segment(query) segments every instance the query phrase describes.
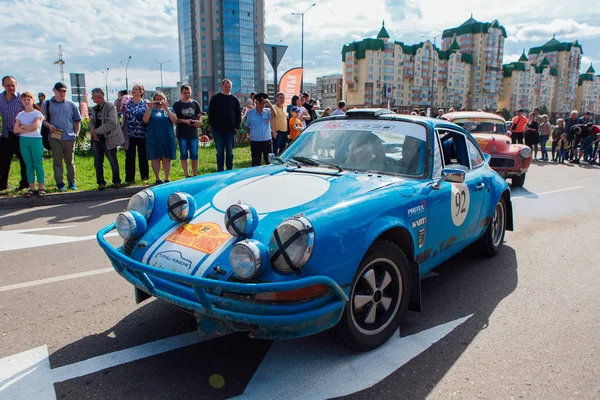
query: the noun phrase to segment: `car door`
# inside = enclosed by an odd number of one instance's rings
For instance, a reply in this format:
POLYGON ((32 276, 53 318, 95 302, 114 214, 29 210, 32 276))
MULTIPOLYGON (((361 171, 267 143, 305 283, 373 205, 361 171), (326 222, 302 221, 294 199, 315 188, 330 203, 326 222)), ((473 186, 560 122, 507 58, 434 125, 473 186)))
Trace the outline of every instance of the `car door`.
MULTIPOLYGON (((466 134, 457 130, 439 129, 435 131, 434 154, 434 164, 438 157, 443 168, 462 169, 465 173, 465 182, 461 183, 442 182, 437 190, 433 185, 428 185, 427 210, 428 222, 426 228, 424 245, 418 249, 417 260, 420 264, 422 273, 429 270, 458 252, 467 245, 477 229, 483 202, 483 194, 485 190, 485 183, 478 167, 472 170, 466 134)), ((440 168, 434 165, 432 178, 436 181, 441 175, 440 168)), ((416 235, 421 235, 420 230, 416 235)))

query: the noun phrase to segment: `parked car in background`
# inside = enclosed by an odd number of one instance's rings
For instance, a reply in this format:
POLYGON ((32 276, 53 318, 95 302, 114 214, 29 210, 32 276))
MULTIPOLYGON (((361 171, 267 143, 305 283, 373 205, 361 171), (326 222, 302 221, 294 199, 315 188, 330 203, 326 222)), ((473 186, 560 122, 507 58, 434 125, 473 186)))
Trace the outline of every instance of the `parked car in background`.
POLYGON ((532 161, 532 153, 530 148, 526 145, 512 144, 510 137, 507 134, 507 128, 506 121, 501 117, 495 114, 482 112, 454 112, 443 115, 442 119, 450 121, 462 127, 471 133, 483 151, 491 156, 489 163, 490 167, 505 178, 510 178, 513 187, 520 187, 524 185, 527 171, 532 161))
POLYGON ((446 121, 396 115, 387 110, 349 110, 346 116, 321 118, 310 125, 272 165, 222 172, 152 187, 134 195, 116 222, 99 231, 97 239, 118 273, 134 285, 138 303, 152 296, 194 313, 200 332, 216 334, 244 331, 256 338, 281 339, 300 337, 335 328, 337 338, 356 350, 369 350, 381 345, 395 333, 406 309, 421 311, 420 277, 471 244, 487 255, 496 255, 503 244, 505 230, 513 230, 512 205, 507 182, 489 168, 486 157, 468 132, 446 121), (115 249, 104 237, 115 228, 125 242, 115 249))

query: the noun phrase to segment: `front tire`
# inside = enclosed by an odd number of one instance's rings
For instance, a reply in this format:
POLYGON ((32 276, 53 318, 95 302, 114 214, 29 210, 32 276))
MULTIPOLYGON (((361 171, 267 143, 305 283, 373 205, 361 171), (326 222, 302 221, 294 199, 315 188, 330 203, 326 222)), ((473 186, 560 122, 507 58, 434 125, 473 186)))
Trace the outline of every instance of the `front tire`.
POLYGON ((526 173, 523 173, 523 174, 516 176, 512 177, 511 179, 512 187, 521 187, 523 186, 525 181, 526 173))
POLYGON ((361 262, 351 285, 350 300, 339 323, 334 330, 343 343, 354 350, 367 351, 378 347, 387 341, 398 329, 400 321, 408 306, 411 288, 410 281, 410 268, 407 258, 401 249, 393 243, 386 241, 376 241, 370 248, 361 262))
POLYGON ((489 224, 483 236, 476 242, 476 246, 481 252, 483 254, 487 256, 495 256, 499 251, 503 244, 506 228, 506 218, 507 216, 505 200, 501 197, 495 208, 489 224))

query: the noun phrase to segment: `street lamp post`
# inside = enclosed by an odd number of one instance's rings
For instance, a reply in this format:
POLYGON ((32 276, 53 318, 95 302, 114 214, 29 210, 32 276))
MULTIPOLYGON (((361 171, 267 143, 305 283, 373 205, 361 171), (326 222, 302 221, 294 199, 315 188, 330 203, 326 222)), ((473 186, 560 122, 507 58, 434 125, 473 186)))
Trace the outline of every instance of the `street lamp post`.
POLYGON ((155 61, 159 64, 160 68, 161 84, 161 91, 163 87, 163 83, 162 66, 165 64, 172 62, 172 60, 167 61, 163 62, 161 62, 155 59, 155 61))
POLYGON ((107 72, 101 71, 105 79, 105 80, 106 100, 108 101, 109 100, 108 83, 108 73, 110 68, 108 67, 107 66, 106 71, 107 72))
POLYGON ((131 60, 132 56, 130 55, 128 58, 126 66, 121 60, 121 65, 123 66, 125 70, 126 84, 126 90, 128 93, 128 77, 127 73, 130 60, 131 60))
POLYGON ((302 25, 302 29, 301 50, 301 66, 302 70, 301 85, 301 91, 303 91, 303 82, 304 70, 303 66, 304 48, 304 16, 310 9, 316 5, 314 2, 311 6, 302 13, 293 13, 290 15, 301 15, 302 25))

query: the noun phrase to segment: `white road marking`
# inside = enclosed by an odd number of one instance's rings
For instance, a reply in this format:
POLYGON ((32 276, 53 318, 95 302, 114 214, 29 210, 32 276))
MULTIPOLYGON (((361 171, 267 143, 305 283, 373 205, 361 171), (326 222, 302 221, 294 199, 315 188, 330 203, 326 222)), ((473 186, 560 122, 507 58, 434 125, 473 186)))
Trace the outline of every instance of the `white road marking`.
POLYGON ((324 346, 313 338, 309 338, 286 341, 278 341, 273 344, 246 388, 243 394, 235 398, 264 400, 271 399, 323 399, 344 396, 366 389, 378 383, 447 335, 453 330, 470 318, 473 314, 407 337, 394 336, 379 348, 366 353, 354 353, 345 351, 339 346, 324 346))
MULTIPOLYGON (((73 228, 73 225, 62 226, 15 230, 0 230, 0 252, 38 247, 52 245, 92 240, 96 238, 96 235, 92 235, 80 237, 36 234, 29 233, 60 229, 73 228)), ((117 236, 117 232, 111 232, 105 236, 108 237, 117 236)))
POLYGON ((585 189, 584 188, 583 186, 576 186, 578 187, 573 187, 554 190, 545 192, 537 193, 533 193, 529 195, 511 197, 511 200, 526 198, 534 198, 540 196, 557 193, 561 192, 577 190, 581 189, 585 189))
POLYGON ((26 400, 30 399, 45 400, 57 400, 53 384, 93 373, 109 368, 199 343, 213 338, 214 336, 200 337, 197 331, 184 334, 164 339, 100 356, 54 369, 51 369, 48 357, 48 350, 46 345, 35 348, 15 355, 0 359, 0 398, 16 400, 26 400))
POLYGON ((43 279, 10 285, 0 287, 0 292, 2 292, 25 288, 40 285, 68 280, 100 274, 110 272, 115 270, 111 266, 110 268, 106 268, 78 273, 66 275, 43 279))

